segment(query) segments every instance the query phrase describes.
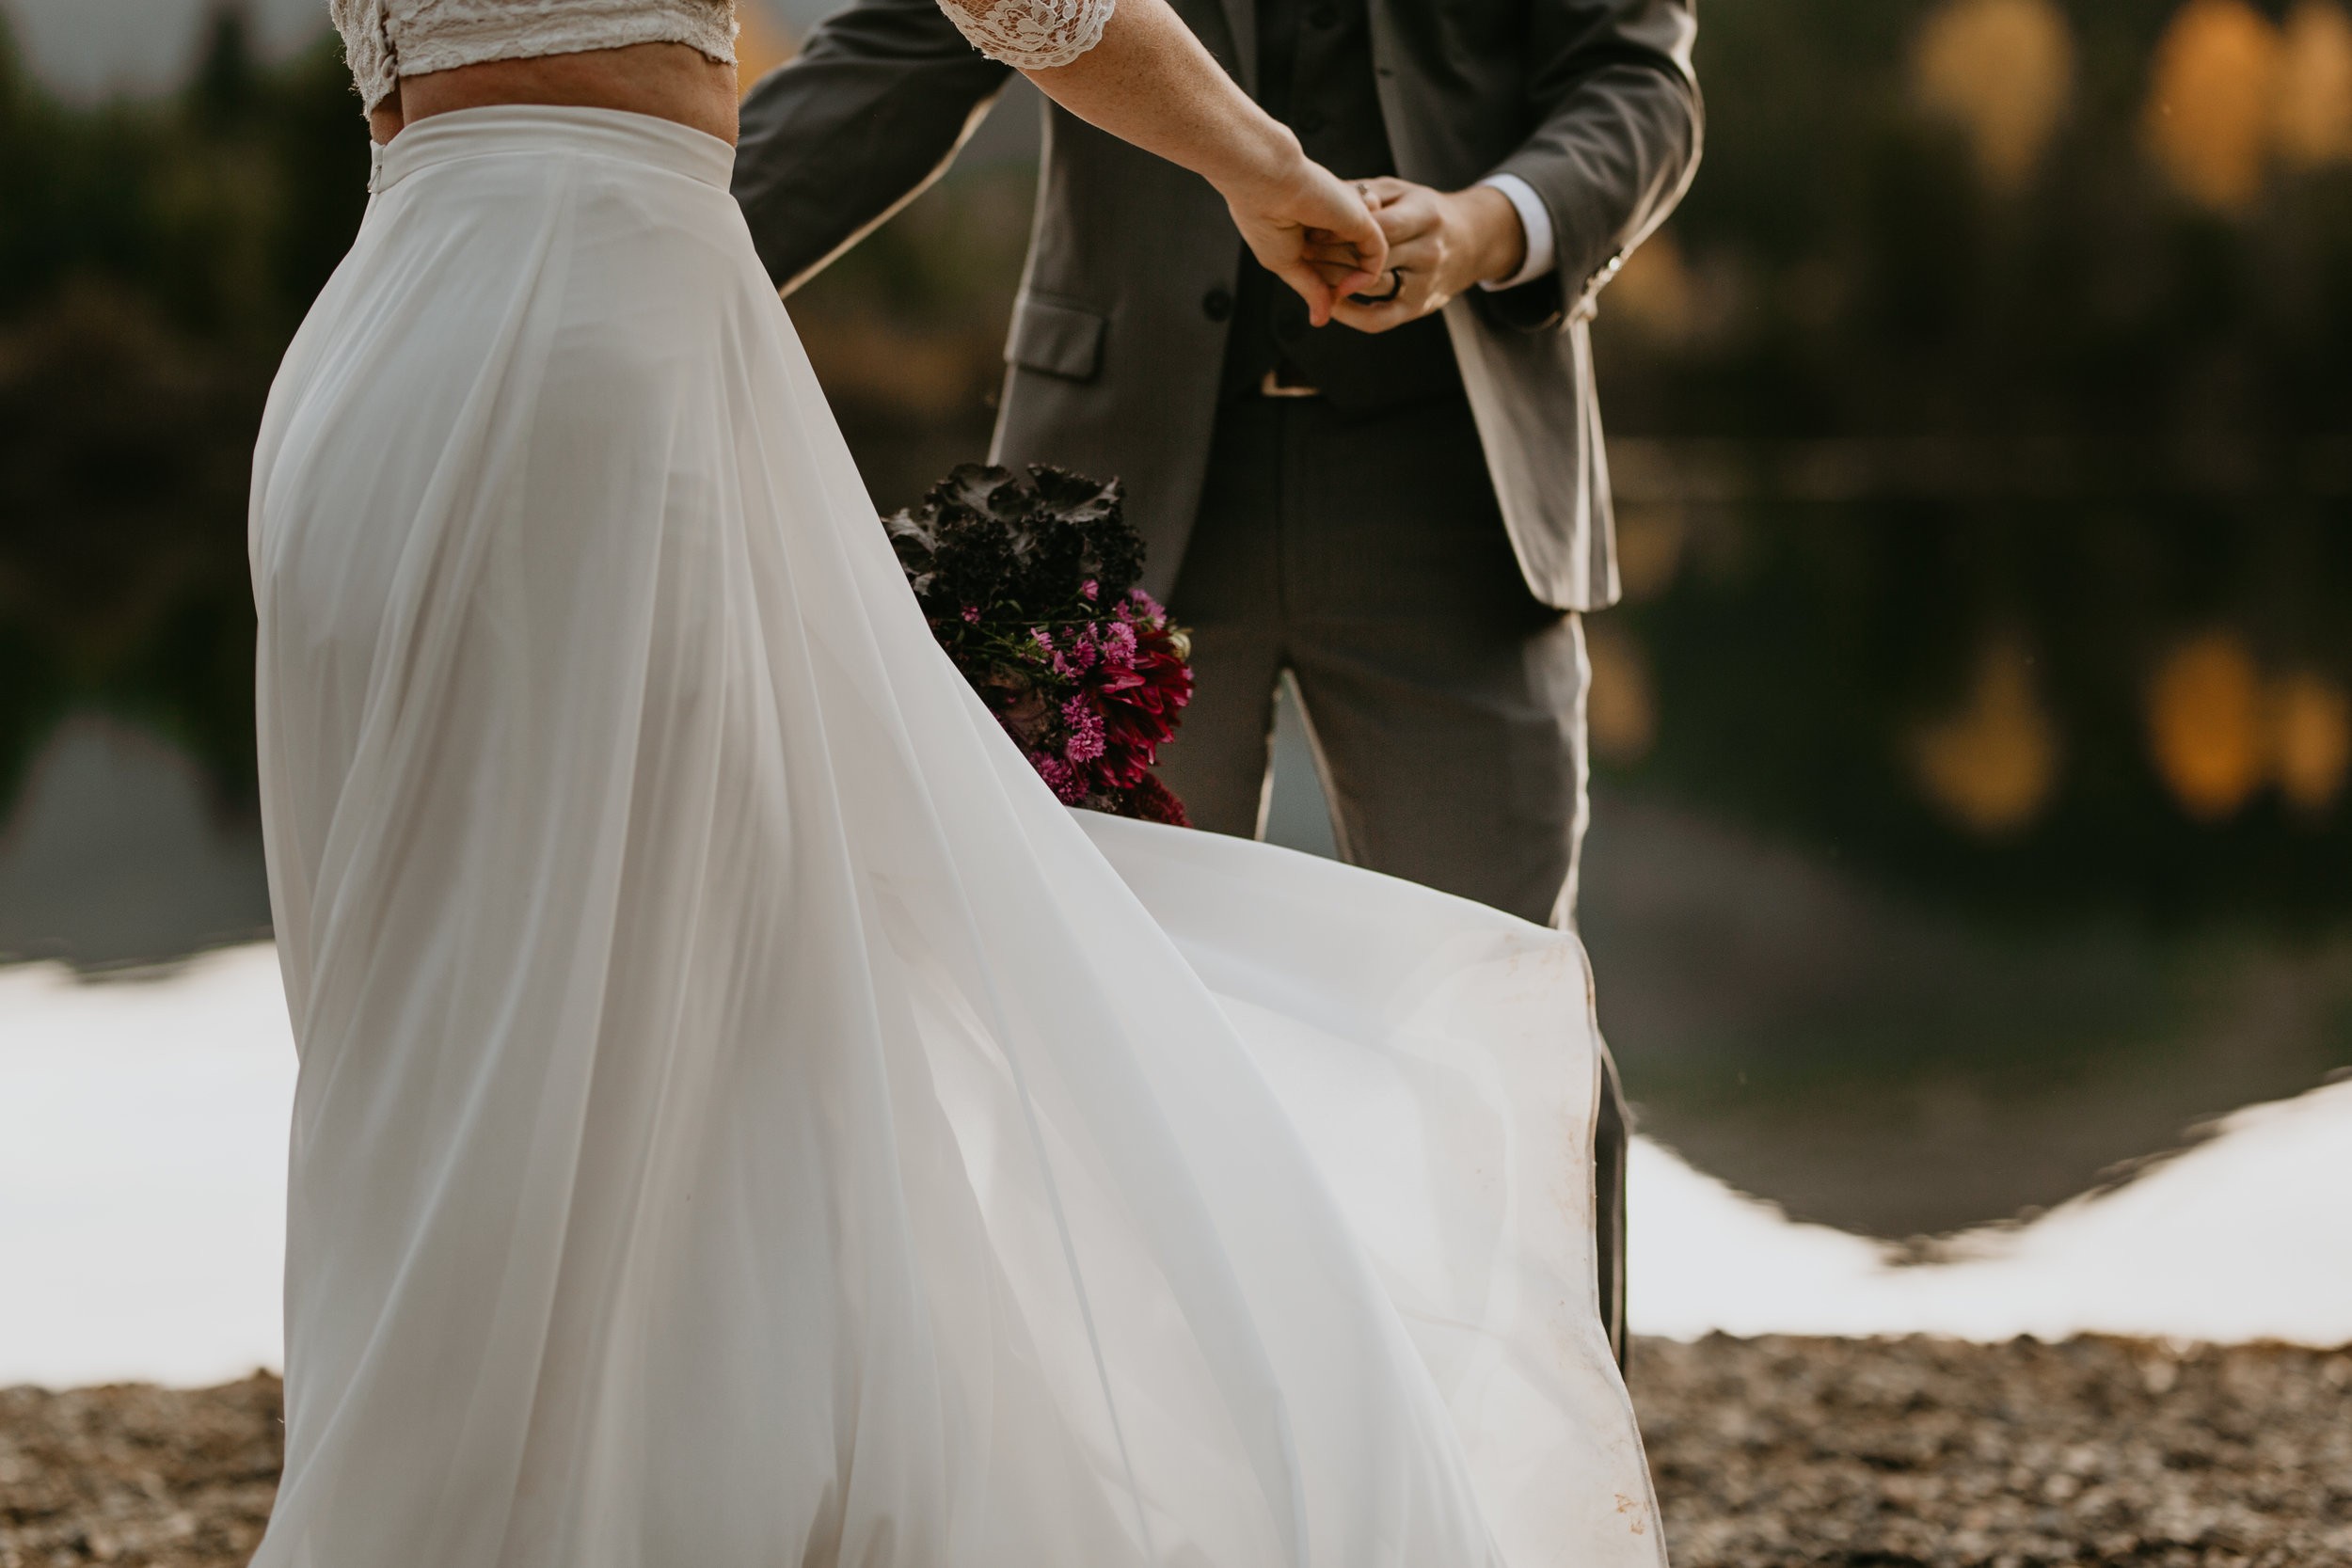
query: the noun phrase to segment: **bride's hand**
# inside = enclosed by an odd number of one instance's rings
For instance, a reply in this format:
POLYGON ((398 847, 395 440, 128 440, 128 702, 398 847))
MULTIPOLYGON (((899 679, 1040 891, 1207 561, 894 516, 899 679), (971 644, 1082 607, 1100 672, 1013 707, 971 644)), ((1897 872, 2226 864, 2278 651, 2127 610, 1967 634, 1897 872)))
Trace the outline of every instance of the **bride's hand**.
POLYGON ((1302 296, 1317 327, 1326 324, 1342 299, 1379 279, 1388 251, 1385 235, 1359 191, 1305 157, 1292 138, 1288 161, 1279 159, 1264 176, 1241 182, 1222 190, 1236 226, 1259 261, 1302 296))
POLYGON ((1112 10, 1096 44, 1066 65, 1024 70, 1024 74, 1071 114, 1205 177, 1226 200, 1239 230, 1259 261, 1305 298, 1315 325, 1327 323, 1339 299, 1378 281, 1387 255, 1387 241, 1363 195, 1306 157, 1295 135, 1254 104, 1164 0, 1124 0, 1112 10))

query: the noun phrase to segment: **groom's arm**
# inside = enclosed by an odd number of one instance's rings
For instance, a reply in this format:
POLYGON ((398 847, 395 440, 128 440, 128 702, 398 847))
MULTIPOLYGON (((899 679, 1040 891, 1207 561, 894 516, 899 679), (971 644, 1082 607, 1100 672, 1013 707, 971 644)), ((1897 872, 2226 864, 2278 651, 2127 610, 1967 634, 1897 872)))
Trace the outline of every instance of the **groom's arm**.
POLYGON ((1703 143, 1703 106, 1691 59, 1696 28, 1692 0, 1531 0, 1531 91, 1541 116, 1535 131, 1491 174, 1515 177, 1532 189, 1550 221, 1554 261, 1547 277, 1482 296, 1484 309, 1501 324, 1536 331, 1575 315, 1590 294, 1607 282, 1625 255, 1672 212, 1694 174, 1703 143))
POLYGON ((732 186, 769 276, 788 293, 936 180, 1010 76, 1010 69, 977 53, 932 0, 858 0, 817 27, 798 57, 759 83, 744 101, 732 186))

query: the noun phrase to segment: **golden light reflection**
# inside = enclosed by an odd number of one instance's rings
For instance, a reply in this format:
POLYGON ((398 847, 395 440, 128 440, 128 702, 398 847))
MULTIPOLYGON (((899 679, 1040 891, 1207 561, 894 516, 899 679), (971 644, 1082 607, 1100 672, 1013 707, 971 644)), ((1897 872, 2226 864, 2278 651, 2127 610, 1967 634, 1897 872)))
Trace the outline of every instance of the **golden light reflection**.
POLYGON ((1674 341, 1689 335, 1695 315, 1696 289, 1678 244, 1671 230, 1661 230, 1635 249, 1608 289, 1607 303, 1611 312, 1629 320, 1652 337, 1674 341))
POLYGON ((1631 635, 1612 625, 1587 620, 1585 626, 1587 654, 1591 670, 1591 684, 1587 697, 1587 729, 1596 757, 1618 765, 1637 762, 1648 753, 1656 740, 1657 714, 1654 685, 1645 650, 1631 635))
POLYGON ((790 35, 763 4, 754 3, 736 8, 740 27, 737 42, 739 90, 746 96, 761 77, 797 56, 797 45, 790 35))
POLYGON ((2283 51, 2275 129, 2279 154, 2293 165, 2308 167, 2352 160, 2352 17, 2337 0, 2299 0, 2288 16, 2283 36, 2283 51))
POLYGON ((995 343, 986 334, 929 332, 906 327, 870 310, 806 311, 794 319, 803 347, 831 397, 854 404, 889 409, 924 419, 943 420, 969 408, 996 365, 995 343))
POLYGON ((2068 21, 2051 0, 1947 0, 1921 31, 1913 56, 1913 88, 1919 106, 1962 127, 1981 175, 1994 190, 2011 191, 2025 184, 2063 118, 2073 91, 2075 50, 2068 21))
POLYGON ((1616 556, 1623 596, 1631 604, 1657 598, 1670 589, 1680 569, 1689 534, 1689 522, 1682 507, 1670 502, 1624 505, 1615 517, 1616 556))
POLYGON ((1919 784, 1931 801, 1966 829, 1985 837, 2005 837, 2025 829, 2040 815, 2055 792, 2060 766, 2060 739, 2037 693, 2031 653, 2014 638, 1997 638, 1981 653, 1969 693, 1959 711, 1918 731, 1911 753, 1919 784))
POLYGON ((2285 50, 2280 28, 2244 0, 2190 0, 2176 13, 2158 44, 2142 124, 2144 141, 2161 167, 2183 191, 2211 208, 2230 214, 2245 209, 2261 191, 2276 126, 2285 50))
POLYGON ((2214 821, 2234 813, 2266 781, 2271 755, 2263 682, 2254 660, 2239 638, 2224 631, 2201 636, 2173 650, 2159 665, 2149 688, 2148 718, 2153 756, 2156 770, 2184 810, 2193 817, 2214 821))
POLYGON ((2283 797, 2298 811, 2314 816, 2331 807, 2343 790, 2352 761, 2352 701, 2341 686, 2314 673, 2297 670, 2282 677, 2273 689, 2271 708, 2277 780, 2283 797))

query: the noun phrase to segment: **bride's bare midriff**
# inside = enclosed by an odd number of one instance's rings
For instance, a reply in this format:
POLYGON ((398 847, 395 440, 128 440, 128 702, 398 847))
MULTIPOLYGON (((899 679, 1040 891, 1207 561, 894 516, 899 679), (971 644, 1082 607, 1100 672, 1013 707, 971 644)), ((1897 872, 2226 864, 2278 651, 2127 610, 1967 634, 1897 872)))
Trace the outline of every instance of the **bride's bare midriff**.
POLYGON ((455 110, 502 104, 525 104, 609 108, 662 118, 735 144, 738 137, 738 79, 735 66, 714 62, 688 45, 661 42, 512 60, 488 61, 400 79, 396 93, 370 113, 372 135, 378 143, 389 143, 405 124, 455 110))

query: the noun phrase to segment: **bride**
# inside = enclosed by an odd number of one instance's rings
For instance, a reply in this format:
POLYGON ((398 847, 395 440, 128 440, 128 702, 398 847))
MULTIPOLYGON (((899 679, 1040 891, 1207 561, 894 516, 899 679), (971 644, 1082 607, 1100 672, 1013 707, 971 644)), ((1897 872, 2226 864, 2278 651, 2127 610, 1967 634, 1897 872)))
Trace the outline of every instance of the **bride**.
MULTIPOLYGON (((727 189, 736 97, 728 0, 334 0, 378 145, 367 221, 285 357, 258 443, 249 542, 260 624, 262 773, 274 906, 301 1066, 292 1140, 285 1471, 260 1568, 1532 1568, 1664 1563, 1639 1439, 1596 1314, 1589 1159, 1595 1061, 1581 953, 1572 938, 1374 875, 1232 840, 1070 813, 1057 803, 931 641, 727 189)), ((1076 113, 1211 180, 1252 247, 1323 314, 1383 260, 1364 207, 1242 95, 1160 0, 948 0, 961 25, 1076 113)))

